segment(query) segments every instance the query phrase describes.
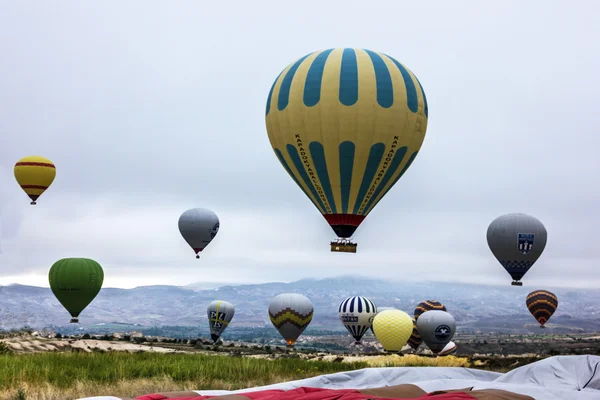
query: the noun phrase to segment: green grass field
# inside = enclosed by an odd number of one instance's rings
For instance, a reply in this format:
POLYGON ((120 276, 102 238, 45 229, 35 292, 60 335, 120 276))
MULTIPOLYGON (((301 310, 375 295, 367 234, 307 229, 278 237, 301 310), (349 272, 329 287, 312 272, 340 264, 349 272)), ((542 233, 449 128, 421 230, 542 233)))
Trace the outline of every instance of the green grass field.
POLYGON ((0 398, 7 399, 65 400, 88 396, 110 395, 131 397, 152 392, 199 389, 238 389, 309 377, 324 374, 367 367, 367 363, 337 363, 286 359, 270 360, 241 357, 197 355, 191 354, 126 353, 109 352, 103 353, 55 352, 55 353, 8 354, 0 355, 0 398))
MULTIPOLYGON (((0 353, 0 399, 17 400, 65 400, 91 396, 110 395, 122 397, 133 397, 150 393, 189 390, 214 389, 234 390, 306 378, 318 375, 371 367, 413 366, 462 367, 489 369, 505 372, 515 366, 516 359, 499 359, 495 362, 471 360, 466 357, 427 357, 412 355, 347 356, 343 362, 331 362, 336 356, 327 361, 305 360, 297 358, 266 359, 219 354, 212 355, 198 354, 139 352, 131 353, 114 351, 89 353, 76 351, 62 352, 14 353, 5 348, 0 353)), ((524 365, 536 359, 522 359, 524 365)))

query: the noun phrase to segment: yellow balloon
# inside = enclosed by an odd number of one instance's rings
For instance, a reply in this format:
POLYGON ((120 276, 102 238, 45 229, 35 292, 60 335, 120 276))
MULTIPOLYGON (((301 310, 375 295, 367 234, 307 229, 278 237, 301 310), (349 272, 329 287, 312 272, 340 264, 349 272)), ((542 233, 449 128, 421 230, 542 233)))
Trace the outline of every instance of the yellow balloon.
POLYGON ((35 205, 37 200, 54 181, 56 174, 56 166, 49 160, 40 156, 28 156, 21 159, 15 164, 14 171, 14 175, 18 183, 32 201, 31 204, 35 205))
POLYGON ((428 122, 428 108, 425 94, 416 76, 405 66, 388 55, 364 49, 338 48, 311 53, 289 65, 275 81, 268 96, 266 110, 266 127, 271 146, 283 167, 325 218, 339 238, 349 238, 375 206, 406 172, 419 152, 425 136, 428 122))
POLYGON ((382 345, 387 352, 398 352, 405 346, 413 331, 413 322, 410 316, 405 312, 398 310, 385 310, 377 314, 374 319, 372 325, 374 333, 377 339, 382 345))

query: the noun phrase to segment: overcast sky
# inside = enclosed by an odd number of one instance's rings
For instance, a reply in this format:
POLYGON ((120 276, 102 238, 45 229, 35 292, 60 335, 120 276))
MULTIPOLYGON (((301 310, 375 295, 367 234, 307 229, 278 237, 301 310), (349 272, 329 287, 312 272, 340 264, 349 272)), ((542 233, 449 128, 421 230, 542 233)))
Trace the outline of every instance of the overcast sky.
POLYGON ((0 285, 16 282, 47 287, 47 271, 56 260, 66 257, 90 257, 105 268, 105 287, 130 287, 153 284, 226 283, 289 281, 301 278, 356 274, 392 279, 439 280, 510 284, 510 278, 488 249, 485 230, 493 219, 507 212, 523 212, 539 218, 549 231, 546 251, 524 278, 526 286, 600 286, 600 247, 598 241, 600 195, 598 150, 600 79, 598 3, 579 0, 576 6, 556 1, 468 1, 304 1, 290 5, 282 1, 230 2, 180 1, 13 1, 0 1, 0 285), (328 242, 336 236, 323 218, 283 169, 268 142, 263 112, 270 87, 281 70, 306 53, 333 47, 359 47, 386 53, 408 66, 421 81, 429 104, 429 124, 421 152, 406 174, 374 209, 353 237, 359 244, 357 254, 330 253, 328 242), (44 155, 57 165, 57 179, 34 207, 14 180, 13 165, 21 156, 44 155), (180 213, 195 206, 215 210, 222 224, 218 235, 197 260, 176 227, 180 213))

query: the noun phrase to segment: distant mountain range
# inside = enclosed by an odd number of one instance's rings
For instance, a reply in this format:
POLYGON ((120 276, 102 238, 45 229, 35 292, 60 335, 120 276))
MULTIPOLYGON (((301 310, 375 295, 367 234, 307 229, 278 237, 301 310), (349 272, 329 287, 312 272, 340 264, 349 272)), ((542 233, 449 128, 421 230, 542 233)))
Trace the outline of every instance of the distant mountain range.
MULTIPOLYGON (((455 318, 461 332, 492 332, 515 333, 540 332, 539 326, 526 309, 525 296, 535 288, 525 283, 524 287, 465 284, 423 283, 404 283, 353 276, 343 276, 326 279, 305 279, 290 283, 272 283, 226 286, 210 289, 194 284, 185 287, 169 286, 147 286, 130 289, 104 288, 93 302, 80 316, 81 325, 85 327, 100 324, 136 324, 147 327, 172 326, 206 326, 206 308, 209 302, 216 299, 226 300, 234 304, 236 308, 233 327, 259 327, 270 326, 267 310, 270 300, 279 293, 292 292, 305 294, 314 303, 315 313, 310 327, 314 329, 343 330, 337 314, 338 304, 347 297, 358 294, 369 297, 380 307, 395 307, 412 315, 415 306, 423 300, 430 299, 441 301, 455 318)), ((67 325, 70 317, 48 288, 14 284, 0 287, 0 328, 7 330, 27 326, 37 329, 67 325)), ((550 289, 559 297, 558 309, 550 321, 547 332, 600 332, 600 290, 580 289, 550 289)))

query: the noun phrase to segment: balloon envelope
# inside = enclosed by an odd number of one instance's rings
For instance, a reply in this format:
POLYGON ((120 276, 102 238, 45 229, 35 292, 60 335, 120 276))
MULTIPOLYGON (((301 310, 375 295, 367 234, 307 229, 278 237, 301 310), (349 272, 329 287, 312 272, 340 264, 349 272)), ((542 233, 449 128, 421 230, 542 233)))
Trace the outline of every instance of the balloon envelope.
POLYGON ((540 327, 543 327, 554 313, 558 306, 558 300, 555 294, 546 290, 536 290, 529 293, 526 299, 526 305, 529 311, 540 324, 540 327))
POLYGON ((377 339, 387 352, 398 352, 405 346, 412 332, 412 320, 408 314, 403 311, 397 310, 386 310, 378 313, 373 320, 373 330, 377 339))
POLYGON ((36 201, 54 181, 56 174, 56 167, 49 159, 39 156, 28 156, 19 160, 14 167, 14 176, 20 186, 30 198, 32 205, 36 204, 36 201))
POLYGON ((179 217, 178 225, 180 232, 186 242, 187 242, 197 255, 199 259, 198 253, 202 251, 214 238, 218 232, 220 225, 219 219, 213 211, 201 208, 194 208, 186 211, 179 217))
POLYGON ((216 300, 208 304, 207 313, 211 335, 211 339, 216 343, 219 338, 229 324, 233 317, 235 312, 234 306, 229 302, 221 300, 216 300))
POLYGON ((541 255, 546 245, 547 239, 547 232, 542 222, 531 216, 520 213, 512 213, 503 215, 492 221, 487 230, 487 241, 490 249, 500 263, 513 279, 513 285, 523 285, 519 282, 541 255))
POLYGON ((338 312, 340 320, 358 344, 363 336, 372 325, 373 320, 377 312, 376 305, 368 298, 360 296, 349 297, 340 303, 338 312))
POLYGON ((71 322, 78 322, 79 314, 86 308, 99 292, 102 286, 104 275, 102 267, 95 261, 87 258, 66 258, 58 261, 53 264, 49 271, 49 283, 52 291, 58 300, 67 310, 71 314, 72 318, 71 322))
POLYGON ((419 334, 418 331, 416 324, 416 320, 414 319, 412 320, 413 324, 413 329, 410 337, 408 341, 409 346, 415 350, 421 345, 422 341, 422 339, 419 334))
MULTIPOLYGON (((392 307, 378 307, 377 310, 376 315, 381 312, 387 310, 395 310, 398 308, 392 307)), ((371 324, 371 332, 374 334, 373 328, 371 324)))
POLYGON ((273 298, 268 309, 270 320, 287 343, 288 347, 292 347, 298 338, 311 322, 314 310, 312 303, 306 296, 295 293, 283 293, 273 298))
POLYGON ((416 322, 421 314, 427 311, 434 310, 439 310, 446 311, 446 307, 438 301, 434 300, 426 300, 419 303, 416 307, 413 314, 414 315, 413 324, 413 331, 409 339, 408 344, 415 350, 420 346, 423 341, 418 331, 417 327, 416 322))
POLYGON ((443 356, 449 355, 455 353, 457 349, 457 348, 456 344, 452 341, 450 341, 438 354, 438 355, 443 356))
POLYGON ((308 54, 286 67, 273 84, 267 99, 266 112, 266 128, 271 145, 281 165, 324 217, 339 238, 349 238, 375 206, 408 169, 420 150, 428 124, 428 107, 424 91, 415 75, 403 65, 387 55, 369 50, 349 48, 336 48, 308 54))
POLYGON ((445 311, 435 310, 430 310, 420 315, 417 321, 417 329, 422 339, 432 352, 436 354, 443 350, 446 345, 448 344, 455 334, 456 326, 455 320, 452 315, 445 311))
POLYGON ((439 301, 433 300, 425 300, 417 305, 414 311, 414 316, 415 320, 418 320, 419 316, 425 312, 428 311, 432 310, 436 310, 447 311, 445 306, 441 303, 439 301))

